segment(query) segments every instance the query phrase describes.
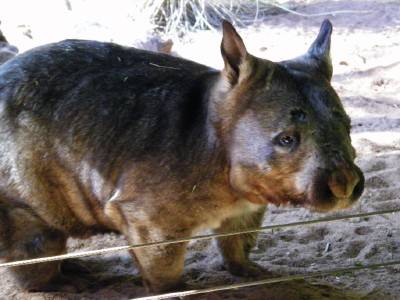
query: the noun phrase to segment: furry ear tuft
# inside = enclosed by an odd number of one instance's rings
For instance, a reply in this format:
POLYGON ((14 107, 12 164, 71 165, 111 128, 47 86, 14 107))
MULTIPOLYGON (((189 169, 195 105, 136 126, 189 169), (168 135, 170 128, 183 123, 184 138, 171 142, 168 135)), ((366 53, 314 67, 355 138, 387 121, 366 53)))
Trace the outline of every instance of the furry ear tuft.
POLYGON ((225 20, 224 20, 222 24, 223 30, 223 38, 221 44, 221 53, 225 64, 224 71, 226 75, 228 80, 232 85, 236 84, 240 75, 239 67, 244 61, 247 55, 247 51, 242 39, 232 25, 232 24, 225 20))
POLYGON ((322 24, 319 32, 317 37, 308 50, 307 55, 312 59, 316 60, 316 64, 319 72, 326 76, 327 79, 330 80, 333 72, 331 59, 330 54, 331 36, 332 30, 332 26, 331 22, 327 19, 325 19, 322 24))

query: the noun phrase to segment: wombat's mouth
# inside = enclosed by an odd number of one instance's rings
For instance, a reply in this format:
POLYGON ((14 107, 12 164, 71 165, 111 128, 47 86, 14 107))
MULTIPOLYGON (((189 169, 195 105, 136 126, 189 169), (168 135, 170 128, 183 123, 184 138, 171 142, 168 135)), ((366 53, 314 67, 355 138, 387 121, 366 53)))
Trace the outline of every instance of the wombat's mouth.
POLYGON ((296 194, 288 192, 283 192, 279 193, 277 192, 273 193, 268 189, 263 189, 258 186, 255 193, 251 198, 247 198, 251 201, 261 204, 272 204, 278 207, 306 207, 308 202, 306 195, 302 194, 296 194))
MULTIPOLYGON (((233 186, 234 190, 249 201, 261 205, 272 204, 276 206, 304 207, 312 211, 321 212, 325 212, 339 210, 347 208, 354 204, 360 197, 364 188, 364 177, 360 169, 357 167, 353 168, 357 173, 359 180, 351 189, 351 194, 347 197, 339 197, 342 195, 334 192, 337 190, 332 190, 332 185, 329 179, 332 178, 332 173, 326 170, 321 169, 314 177, 312 181, 304 192, 299 193, 295 187, 290 184, 290 181, 284 182, 285 181, 272 180, 275 178, 263 178, 263 180, 237 180, 233 186)), ((344 185, 338 187, 347 187, 344 185)))
POLYGON ((356 168, 359 177, 359 181, 354 187, 353 191, 349 197, 338 197, 334 195, 328 183, 330 173, 326 172, 321 173, 316 176, 305 193, 297 194, 288 192, 281 194, 275 194, 261 193, 261 195, 267 203, 273 204, 277 206, 300 207, 305 207, 311 211, 320 212, 326 212, 342 210, 351 207, 362 195, 364 188, 364 182, 365 180, 363 174, 360 169, 356 168))

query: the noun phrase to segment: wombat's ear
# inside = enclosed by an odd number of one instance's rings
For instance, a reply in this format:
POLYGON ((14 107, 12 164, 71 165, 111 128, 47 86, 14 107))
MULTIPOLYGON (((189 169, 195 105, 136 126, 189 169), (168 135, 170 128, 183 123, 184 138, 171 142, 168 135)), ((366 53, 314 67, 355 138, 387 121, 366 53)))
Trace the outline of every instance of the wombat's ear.
POLYGON ((331 22, 327 19, 325 19, 322 24, 319 33, 317 37, 308 50, 308 54, 311 59, 315 60, 314 65, 316 62, 316 66, 319 72, 326 76, 327 80, 331 80, 332 74, 333 72, 331 59, 330 54, 331 35, 332 31, 332 26, 331 22))
POLYGON ((244 61, 247 55, 247 51, 242 39, 232 25, 232 24, 225 20, 224 19, 222 23, 223 31, 223 38, 221 44, 221 51, 225 66, 224 68, 224 72, 227 77, 228 81, 233 85, 237 82, 240 75, 240 66, 244 61))
POLYGON ((8 43, 7 39, 5 37, 1 31, 0 29, 0 42, 4 42, 8 43))

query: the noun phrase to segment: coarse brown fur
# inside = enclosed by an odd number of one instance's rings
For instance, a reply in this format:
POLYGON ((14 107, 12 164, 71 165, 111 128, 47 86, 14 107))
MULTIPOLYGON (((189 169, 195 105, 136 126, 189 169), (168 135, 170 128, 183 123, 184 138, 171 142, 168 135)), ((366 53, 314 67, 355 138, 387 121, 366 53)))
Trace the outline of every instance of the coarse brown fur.
MULTIPOLYGON (((293 204, 320 210, 329 210, 347 207, 359 198, 363 189, 363 174, 354 163, 354 154, 349 135, 349 121, 338 97, 330 85, 331 69, 329 54, 331 25, 325 20, 319 35, 307 54, 294 60, 276 63, 255 57, 248 53, 241 38, 229 23, 223 22, 224 35, 221 47, 225 67, 222 72, 180 58, 99 42, 69 40, 37 48, 20 55, 0 67, 0 253, 6 261, 65 253, 66 240, 69 236, 86 237, 94 232, 111 230, 121 232, 131 245, 193 236, 205 228, 223 232, 258 227, 262 221, 266 204, 293 204)), ((178 285, 183 271, 186 243, 131 250, 149 291, 171 290, 178 285)), ((218 244, 228 270, 235 275, 253 276, 264 272, 249 260, 249 253, 256 241, 256 233, 218 239, 218 244)), ((65 279, 59 272, 59 262, 10 269, 25 288, 32 290, 57 289, 65 279), (33 279, 28 274, 34 270, 37 275, 33 279)))

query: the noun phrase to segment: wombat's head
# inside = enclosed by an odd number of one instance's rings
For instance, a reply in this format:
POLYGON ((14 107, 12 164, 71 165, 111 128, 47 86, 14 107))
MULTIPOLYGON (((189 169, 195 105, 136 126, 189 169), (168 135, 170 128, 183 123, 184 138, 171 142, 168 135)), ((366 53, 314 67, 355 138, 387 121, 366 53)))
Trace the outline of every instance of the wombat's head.
POLYGON ((295 59, 277 63, 255 57, 248 53, 242 40, 230 23, 224 22, 221 49, 225 67, 212 95, 213 113, 213 120, 217 133, 226 147, 228 160, 230 166, 229 177, 231 186, 238 195, 256 203, 263 204, 270 203, 299 205, 322 211, 348 207, 358 199, 363 192, 364 178, 362 172, 354 163, 355 151, 351 144, 350 133, 350 120, 330 82, 332 75, 332 67, 330 57, 330 38, 332 30, 331 24, 327 19, 322 25, 318 35, 306 54, 295 59))

